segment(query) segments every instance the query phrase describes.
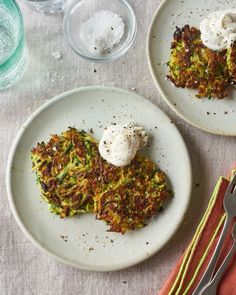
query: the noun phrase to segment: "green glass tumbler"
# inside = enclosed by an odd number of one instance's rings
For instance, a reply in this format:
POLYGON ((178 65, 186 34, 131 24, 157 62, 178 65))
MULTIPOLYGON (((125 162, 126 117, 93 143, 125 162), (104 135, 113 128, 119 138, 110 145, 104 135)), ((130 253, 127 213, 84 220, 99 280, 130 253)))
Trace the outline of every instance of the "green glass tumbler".
POLYGON ((0 90, 11 86, 17 82, 22 76, 26 67, 27 59, 27 50, 25 44, 25 40, 24 27, 22 15, 19 7, 15 0, 0 0, 0 90))

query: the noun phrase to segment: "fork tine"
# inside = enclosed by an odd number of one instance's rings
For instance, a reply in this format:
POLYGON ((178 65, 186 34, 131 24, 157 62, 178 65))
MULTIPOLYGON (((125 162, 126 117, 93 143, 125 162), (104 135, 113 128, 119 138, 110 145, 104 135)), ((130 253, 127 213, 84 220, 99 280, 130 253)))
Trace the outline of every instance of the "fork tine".
POLYGON ((236 223, 235 223, 232 229, 232 235, 236 241, 236 223))
POLYGON ((235 186, 232 191, 232 194, 236 196, 236 183, 235 186))
POLYGON ((228 187, 225 195, 229 193, 230 194, 232 194, 236 184, 236 173, 231 180, 228 187))

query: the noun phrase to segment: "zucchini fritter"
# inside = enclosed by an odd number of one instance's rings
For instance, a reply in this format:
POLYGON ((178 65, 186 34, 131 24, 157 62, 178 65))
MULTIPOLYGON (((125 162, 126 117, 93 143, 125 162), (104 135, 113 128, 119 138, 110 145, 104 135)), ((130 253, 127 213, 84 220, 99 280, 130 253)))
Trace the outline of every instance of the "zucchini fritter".
POLYGON ((137 155, 130 166, 123 167, 122 177, 119 182, 105 191, 99 194, 94 197, 95 203, 95 210, 97 213, 97 219, 104 220, 110 227, 109 231, 125 233, 128 230, 138 228, 145 226, 145 222, 158 212, 162 207, 163 200, 170 196, 170 192, 167 191, 166 178, 165 174, 159 170, 157 170, 155 164, 145 158, 137 155))
POLYGON ((215 97, 221 99, 229 95, 229 86, 232 80, 230 74, 227 64, 226 50, 220 51, 214 51, 206 47, 202 42, 200 36, 200 30, 197 29, 188 25, 186 25, 181 29, 177 27, 174 35, 174 39, 171 46, 171 55, 168 63, 169 69, 169 75, 166 77, 171 80, 174 84, 177 87, 197 89, 198 91, 197 97, 215 97))
MULTIPOLYGON (((38 182, 41 188, 41 193, 43 197, 51 206, 51 212, 58 214, 62 217, 69 216, 84 212, 93 212, 93 198, 94 192, 92 188, 94 187, 94 176, 91 174, 91 169, 98 154, 96 141, 84 131, 78 132, 74 129, 71 129, 59 135, 52 135, 50 140, 46 145, 43 141, 30 151, 33 164, 33 168, 36 172, 38 182)), ((97 171, 92 170, 95 174, 97 171)))
POLYGON ((229 71, 231 76, 232 82, 233 83, 235 84, 236 82, 236 43, 234 44, 228 49, 227 50, 227 63, 229 71))
POLYGON ((125 233, 128 230, 143 227, 148 219, 149 219, 160 210, 164 199, 171 195, 171 192, 167 190, 166 177, 151 161, 139 155, 137 155, 130 165, 123 167, 116 167, 106 162, 100 155, 97 142, 94 138, 84 131, 78 131, 71 127, 68 131, 64 132, 60 135, 52 135, 50 141, 46 144, 42 142, 32 149, 32 154, 33 170, 35 170, 37 175, 37 180, 40 185, 42 197, 50 204, 51 212, 56 213, 62 217, 68 217, 87 212, 95 212, 97 215, 97 219, 104 220, 110 227, 110 231, 125 233))

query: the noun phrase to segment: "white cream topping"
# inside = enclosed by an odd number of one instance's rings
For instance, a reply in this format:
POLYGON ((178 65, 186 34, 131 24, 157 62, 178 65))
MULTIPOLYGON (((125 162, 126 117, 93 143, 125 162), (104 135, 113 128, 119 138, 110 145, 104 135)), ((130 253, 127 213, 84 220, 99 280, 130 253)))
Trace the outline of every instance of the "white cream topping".
POLYGON ((213 50, 218 51, 226 49, 230 47, 236 40, 236 9, 232 9, 230 10, 222 10, 214 12, 210 14, 200 23, 201 39, 204 45, 213 50))
POLYGON ((138 150, 139 150, 146 146, 148 140, 148 136, 146 132, 143 127, 138 126, 133 123, 128 123, 126 124, 121 124, 109 126, 105 128, 103 135, 99 143, 99 151, 102 157, 110 163, 116 166, 120 167, 124 166, 129 165, 134 158, 138 150))

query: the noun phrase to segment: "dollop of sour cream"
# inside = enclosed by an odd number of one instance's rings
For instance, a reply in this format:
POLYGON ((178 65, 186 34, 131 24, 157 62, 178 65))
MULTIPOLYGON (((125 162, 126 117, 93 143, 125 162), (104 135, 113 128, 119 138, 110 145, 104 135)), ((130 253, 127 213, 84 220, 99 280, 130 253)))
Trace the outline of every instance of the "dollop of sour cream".
POLYGON ((214 12, 210 14, 200 23, 201 39, 204 45, 211 49, 216 51, 220 51, 229 48, 236 40, 236 9, 232 9, 230 10, 222 10, 214 12))
POLYGON ((148 139, 148 135, 144 128, 137 125, 133 123, 128 123, 126 124, 119 124, 106 127, 104 131, 103 135, 99 143, 99 151, 102 157, 108 162, 116 166, 121 167, 129 165, 134 158, 138 150, 139 150, 146 146, 148 139))

